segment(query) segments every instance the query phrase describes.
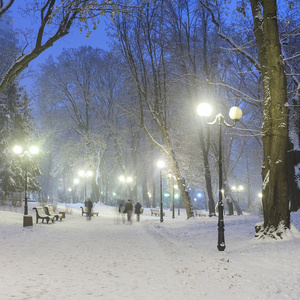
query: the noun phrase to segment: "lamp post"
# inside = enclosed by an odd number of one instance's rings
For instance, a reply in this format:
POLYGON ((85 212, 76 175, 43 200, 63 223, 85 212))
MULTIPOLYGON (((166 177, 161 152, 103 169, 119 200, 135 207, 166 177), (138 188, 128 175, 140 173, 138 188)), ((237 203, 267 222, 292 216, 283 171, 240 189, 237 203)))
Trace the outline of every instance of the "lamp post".
POLYGON ((28 164, 29 160, 31 157, 39 152, 39 150, 36 146, 32 146, 27 150, 23 150, 23 148, 22 147, 17 145, 13 149, 14 153, 18 154, 21 158, 24 158, 24 162, 25 180, 24 187, 25 197, 24 210, 23 227, 28 226, 32 226, 32 217, 28 215, 28 164))
POLYGON ((76 205, 77 201, 77 193, 78 195, 77 190, 77 185, 79 184, 79 180, 80 179, 76 178, 73 180, 74 186, 73 199, 73 203, 75 203, 76 205))
MULTIPOLYGON (((233 124, 228 124, 225 120, 223 114, 218 114, 213 122, 206 122, 207 124, 212 125, 218 122, 219 128, 219 156, 218 160, 219 170, 219 193, 218 208, 219 212, 218 221, 218 243, 217 247, 219 251, 224 251, 225 249, 224 223, 224 218, 223 214, 224 210, 223 195, 222 169, 222 123, 227 127, 233 127, 236 125, 237 121, 241 119, 242 115, 242 110, 238 107, 235 106, 230 109, 229 113, 229 117, 233 120, 233 124)), ((212 109, 210 105, 206 103, 202 103, 198 106, 197 111, 200 116, 207 117, 211 115, 212 109)))
POLYGON ((84 178, 85 187, 84 190, 84 196, 86 202, 86 180, 87 178, 92 176, 94 174, 90 171, 86 171, 82 170, 78 172, 78 175, 83 178, 84 178))
POLYGON ((172 174, 168 174, 169 179, 170 178, 172 189, 172 218, 175 218, 175 205, 174 190, 175 189, 174 182, 174 176, 172 174))
POLYGON ((237 193, 237 198, 239 203, 239 192, 244 190, 244 187, 241 185, 238 186, 232 186, 232 188, 231 189, 235 192, 237 193))
MULTIPOLYGON (((127 177, 123 175, 122 174, 119 178, 119 180, 121 183, 125 183, 127 184, 127 188, 131 189, 130 190, 130 199, 132 195, 132 186, 129 186, 129 183, 130 185, 133 181, 133 178, 130 176, 127 177)), ((124 193, 124 190, 123 191, 124 193)))
POLYGON ((163 222, 163 201, 162 184, 162 169, 163 169, 165 165, 164 161, 161 161, 161 160, 157 162, 157 166, 159 167, 160 171, 160 222, 163 222))

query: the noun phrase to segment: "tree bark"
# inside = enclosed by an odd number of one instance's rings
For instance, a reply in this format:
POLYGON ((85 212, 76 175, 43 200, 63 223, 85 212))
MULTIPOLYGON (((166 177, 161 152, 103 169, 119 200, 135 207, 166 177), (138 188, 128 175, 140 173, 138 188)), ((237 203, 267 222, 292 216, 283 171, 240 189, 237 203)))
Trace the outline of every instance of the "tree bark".
POLYGON ((281 46, 279 38, 277 18, 277 9, 276 0, 263 1, 255 0, 251 0, 251 4, 254 23, 254 32, 259 52, 259 59, 263 78, 264 102, 263 145, 263 165, 262 169, 263 189, 263 198, 262 196, 264 221, 263 226, 256 226, 258 238, 270 235, 275 238, 281 235, 282 230, 279 231, 280 226, 284 230, 290 227, 289 199, 287 173, 287 155, 289 135, 288 134, 288 117, 289 115, 287 103, 287 87, 281 52, 281 46))

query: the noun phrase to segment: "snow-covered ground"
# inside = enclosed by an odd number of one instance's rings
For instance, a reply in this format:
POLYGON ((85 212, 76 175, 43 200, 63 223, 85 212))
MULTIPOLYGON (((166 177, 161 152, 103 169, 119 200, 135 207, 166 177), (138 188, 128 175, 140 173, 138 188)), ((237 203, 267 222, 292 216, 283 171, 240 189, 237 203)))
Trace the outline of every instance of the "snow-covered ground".
MULTIPOLYGON (((37 299, 105 299, 160 300, 237 299, 249 300, 258 299, 300 299, 300 236, 300 212, 292 214, 293 228, 283 241, 254 241, 254 223, 261 221, 261 217, 248 215, 240 216, 225 216, 225 228, 226 250, 222 252, 217 251, 217 218, 199 217, 186 220, 184 213, 172 219, 168 210, 162 224, 157 217, 151 217, 147 208, 139 223, 134 221, 132 225, 123 224, 115 209, 102 205, 95 205, 94 210, 100 212, 99 217, 93 217, 91 221, 82 216, 78 206, 74 205, 72 209, 68 208, 66 218, 53 224, 35 224, 35 216, 30 202, 29 211, 34 221, 33 227, 23 227, 22 209, 0 206, 0 267, 0 299, 32 300, 37 299)), ((61 205, 58 210, 67 209, 61 205)))

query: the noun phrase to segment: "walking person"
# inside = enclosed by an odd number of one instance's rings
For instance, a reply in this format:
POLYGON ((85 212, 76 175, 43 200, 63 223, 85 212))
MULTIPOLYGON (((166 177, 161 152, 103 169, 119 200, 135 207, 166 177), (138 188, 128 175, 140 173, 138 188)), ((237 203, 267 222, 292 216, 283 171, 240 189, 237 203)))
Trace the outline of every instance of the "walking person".
MULTIPOLYGON (((125 210, 125 200, 121 200, 120 204, 119 205, 119 216, 121 216, 122 223, 125 224, 125 220, 124 216, 125 210)), ((119 220, 116 222, 119 223, 119 220)))
POLYGON ((141 209, 142 207, 139 201, 138 201, 135 206, 135 212, 137 220, 138 223, 140 220, 141 209))
POLYGON ((130 199, 129 198, 125 205, 125 208, 124 213, 127 213, 127 222, 130 224, 132 224, 132 219, 133 205, 130 199))
POLYGON ((92 212, 93 204, 90 198, 88 198, 87 203, 88 215, 87 213, 88 220, 91 220, 92 212))

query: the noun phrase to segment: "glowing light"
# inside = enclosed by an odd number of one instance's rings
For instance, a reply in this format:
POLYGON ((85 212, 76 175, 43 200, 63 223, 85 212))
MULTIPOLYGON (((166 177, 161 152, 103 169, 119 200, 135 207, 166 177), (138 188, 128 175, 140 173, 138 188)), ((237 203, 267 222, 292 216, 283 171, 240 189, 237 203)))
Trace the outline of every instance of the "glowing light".
POLYGON ((198 105, 197 109, 197 113, 201 116, 205 117, 210 116, 212 112, 212 108, 210 104, 206 103, 202 103, 198 105))

